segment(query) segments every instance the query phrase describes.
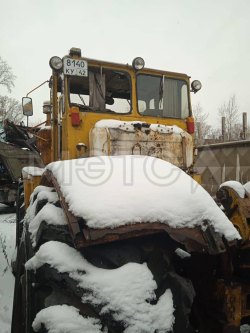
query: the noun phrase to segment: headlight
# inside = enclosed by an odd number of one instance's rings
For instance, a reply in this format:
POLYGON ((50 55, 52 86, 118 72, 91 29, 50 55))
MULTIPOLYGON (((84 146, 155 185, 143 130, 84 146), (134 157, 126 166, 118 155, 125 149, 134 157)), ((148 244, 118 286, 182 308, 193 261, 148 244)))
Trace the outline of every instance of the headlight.
POLYGON ((48 114, 51 113, 51 106, 50 101, 47 101, 43 102, 43 112, 44 114, 48 114))
POLYGON ((50 59, 49 64, 50 66, 53 70, 58 71, 62 68, 63 62, 62 64, 62 60, 61 58, 57 56, 54 56, 50 59))
POLYGON ((135 70, 140 70, 144 68, 145 64, 145 63, 144 59, 140 57, 137 57, 133 60, 132 65, 135 70))
POLYGON ((202 88, 202 85, 200 81, 198 80, 194 80, 191 84, 192 92, 196 93, 198 91, 202 88))

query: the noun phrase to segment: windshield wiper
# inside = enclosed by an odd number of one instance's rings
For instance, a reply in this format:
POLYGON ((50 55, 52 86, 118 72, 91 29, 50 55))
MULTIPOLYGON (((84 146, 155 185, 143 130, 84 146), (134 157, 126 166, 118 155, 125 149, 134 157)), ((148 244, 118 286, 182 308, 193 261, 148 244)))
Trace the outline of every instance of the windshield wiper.
POLYGON ((86 105, 86 104, 83 98, 79 93, 78 96, 83 104, 85 107, 86 105))
POLYGON ((164 83, 164 75, 163 75, 160 80, 159 91, 159 108, 163 107, 163 99, 164 83))

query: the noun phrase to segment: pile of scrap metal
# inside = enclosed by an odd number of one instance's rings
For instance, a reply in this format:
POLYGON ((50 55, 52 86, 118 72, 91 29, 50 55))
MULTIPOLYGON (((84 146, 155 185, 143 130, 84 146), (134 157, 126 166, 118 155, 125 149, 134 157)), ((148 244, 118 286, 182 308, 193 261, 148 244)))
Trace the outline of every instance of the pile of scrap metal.
POLYGON ((0 203, 10 206, 14 206, 16 198, 18 181, 21 176, 22 168, 28 165, 31 165, 39 167, 43 167, 43 163, 41 159, 35 143, 36 139, 32 134, 29 134, 28 129, 22 125, 16 125, 12 122, 5 120, 0 131, 0 203))

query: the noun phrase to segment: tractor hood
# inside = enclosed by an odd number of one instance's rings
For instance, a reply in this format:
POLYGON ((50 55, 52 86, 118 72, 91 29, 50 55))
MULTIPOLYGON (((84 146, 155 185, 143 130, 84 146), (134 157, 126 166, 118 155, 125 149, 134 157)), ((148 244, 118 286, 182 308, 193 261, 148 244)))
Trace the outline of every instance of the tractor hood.
POLYGON ((177 126, 169 126, 158 124, 150 124, 143 122, 135 121, 131 122, 127 122, 116 120, 101 120, 95 124, 90 133, 90 156, 121 155, 143 155, 156 157, 169 162, 185 170, 192 166, 193 162, 193 143, 192 136, 177 126))

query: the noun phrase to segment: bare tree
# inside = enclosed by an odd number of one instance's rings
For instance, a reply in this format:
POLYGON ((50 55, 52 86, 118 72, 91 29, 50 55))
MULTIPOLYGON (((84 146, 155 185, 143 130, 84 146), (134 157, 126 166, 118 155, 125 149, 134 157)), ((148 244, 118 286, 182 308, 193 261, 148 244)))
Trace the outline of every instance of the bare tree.
POLYGON ((221 128, 211 128, 210 134, 209 137, 211 143, 223 142, 222 141, 222 135, 221 128))
POLYGON ((200 103, 197 103, 193 108, 193 113, 195 120, 196 125, 195 128, 195 134, 196 142, 198 145, 203 144, 205 139, 208 135, 210 131, 211 127, 211 126, 207 124, 208 113, 205 113, 200 103))
MULTIPOLYGON (((22 110, 20 103, 15 99, 7 96, 0 95, 0 123, 4 122, 5 119, 10 119, 8 120, 12 121, 17 124, 23 119, 22 110)), ((0 86, 4 87, 9 91, 7 92, 11 92, 11 90, 14 86, 15 75, 13 74, 12 69, 8 64, 6 61, 4 61, 0 56, 0 86)))
POLYGON ((6 61, 4 61, 0 56, 0 85, 6 87, 9 93, 14 86, 14 81, 16 77, 15 76, 12 71, 12 68, 8 65, 6 61))
POLYGON ((6 119, 7 119, 14 122, 16 124, 20 123, 20 122, 23 118, 22 109, 21 105, 17 99, 11 98, 7 96, 0 96, 0 122, 2 122, 6 119))
POLYGON ((237 103, 235 94, 230 97, 228 101, 222 104, 219 108, 219 113, 220 117, 225 117, 226 135, 229 141, 236 139, 238 139, 234 136, 239 134, 235 128, 238 122, 239 116, 238 106, 237 103))

